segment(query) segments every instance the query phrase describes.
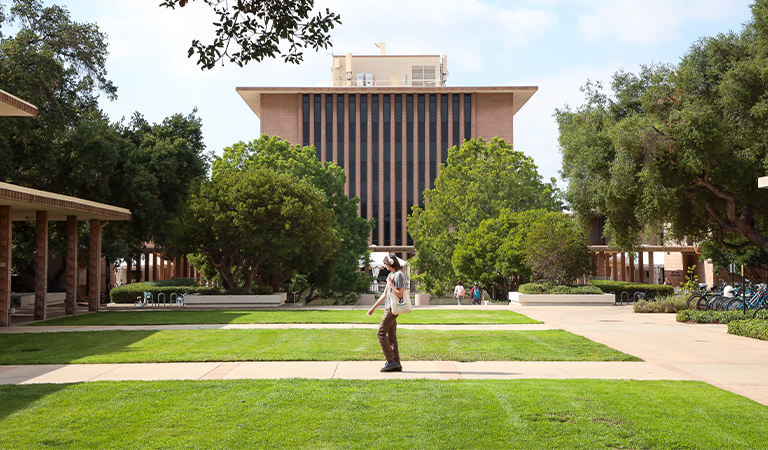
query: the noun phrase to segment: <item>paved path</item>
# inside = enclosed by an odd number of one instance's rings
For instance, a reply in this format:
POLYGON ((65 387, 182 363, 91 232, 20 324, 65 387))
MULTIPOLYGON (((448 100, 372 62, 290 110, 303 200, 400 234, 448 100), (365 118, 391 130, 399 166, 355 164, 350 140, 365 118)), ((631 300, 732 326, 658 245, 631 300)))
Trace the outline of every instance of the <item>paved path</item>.
MULTIPOLYGON (((545 323, 541 325, 411 325, 400 328, 428 329, 563 329, 641 358, 646 362, 480 362, 468 363, 450 362, 405 362, 403 373, 383 374, 378 372, 382 362, 262 362, 74 365, 0 366, 0 384, 50 382, 57 383, 103 380, 212 379, 301 377, 306 378, 378 379, 383 378, 466 379, 566 378, 700 380, 768 405, 768 342, 726 334, 726 325, 679 324, 671 314, 635 314, 630 306, 610 306, 528 307, 509 306, 513 310, 545 323)), ((115 329, 223 329, 256 328, 375 328, 375 325, 333 325, 282 324, 278 325, 208 325, 113 327, 9 327, 0 332, 37 332, 115 329)))

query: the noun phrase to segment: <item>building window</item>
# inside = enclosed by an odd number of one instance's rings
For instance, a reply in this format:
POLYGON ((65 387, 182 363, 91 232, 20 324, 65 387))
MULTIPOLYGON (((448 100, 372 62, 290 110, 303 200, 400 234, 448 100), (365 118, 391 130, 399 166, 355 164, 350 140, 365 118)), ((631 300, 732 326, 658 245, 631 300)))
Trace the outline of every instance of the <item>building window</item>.
POLYGON ((336 137, 337 149, 336 160, 338 165, 343 169, 345 169, 344 158, 344 145, 345 131, 344 133, 345 125, 345 109, 344 94, 337 94, 337 133, 336 137))
POLYGON ((314 144, 318 160, 322 161, 321 153, 322 149, 322 139, 321 104, 321 94, 313 94, 314 114, 314 144))
POLYGON ((356 149, 356 94, 350 94, 348 100, 349 122, 348 120, 349 132, 349 149, 348 147, 349 161, 348 177, 349 185, 349 196, 352 198, 357 196, 356 185, 357 187, 357 173, 356 164, 357 160, 356 149))
POLYGON ((429 94, 429 114, 430 112, 429 129, 430 167, 430 181, 429 188, 434 190, 434 181, 437 175, 437 147, 436 106, 436 94, 429 94))
MULTIPOLYGON (((414 115, 413 94, 407 94, 406 99, 406 150, 407 158, 406 162, 407 198, 407 211, 409 215, 412 211, 414 203, 414 130, 414 115)), ((414 245, 412 240, 409 235, 407 245, 414 245)))
POLYGON ((425 174, 425 98, 425 94, 418 94, 418 124, 418 137, 417 135, 419 164, 418 175, 419 205, 423 210, 424 206, 425 174))
POLYGON ((398 94, 395 97, 395 152, 394 171, 395 177, 394 181, 395 195, 395 245, 401 245, 402 239, 402 169, 403 171, 402 162, 402 95, 398 94))
POLYGON ((443 165, 447 164, 448 150, 448 94, 441 94, 441 101, 440 105, 441 113, 441 162, 443 165))
POLYGON ((471 118, 471 94, 465 94, 464 99, 464 106, 465 112, 464 110, 465 128, 465 135, 464 139, 468 140, 472 139, 471 118))
POLYGON ((384 122, 382 128, 384 145, 383 152, 383 159, 382 163, 384 168, 384 192, 383 190, 384 204, 383 208, 384 216, 384 245, 387 246, 391 245, 391 224, 390 205, 391 197, 390 193, 391 149, 391 120, 390 116, 391 112, 390 95, 386 94, 383 97, 383 116, 384 122))
POLYGON ((333 122, 333 94, 325 94, 326 102, 326 138, 325 157, 324 161, 332 161, 333 159, 332 155, 333 149, 333 129, 334 131, 333 122))
POLYGON ((361 159, 360 170, 360 187, 361 209, 361 218, 368 220, 367 208, 368 190, 368 165, 369 161, 367 140, 368 136, 368 95, 363 93, 360 97, 360 155, 361 159))
POLYGON ((302 111, 303 113, 302 146, 310 146, 310 103, 309 94, 303 94, 303 107, 302 111))
POLYGON ((379 153, 380 149, 379 144, 380 126, 379 115, 379 94, 374 94, 371 98, 372 144, 371 154, 372 162, 372 211, 375 221, 375 225, 372 231, 372 243, 375 245, 381 245, 379 238, 379 213, 380 207, 379 196, 380 192, 379 187, 379 176, 380 158, 379 153))
POLYGON ((452 94, 452 103, 453 109, 452 113, 453 125, 453 146, 459 147, 461 146, 460 125, 460 116, 459 112, 460 98, 459 94, 452 94))

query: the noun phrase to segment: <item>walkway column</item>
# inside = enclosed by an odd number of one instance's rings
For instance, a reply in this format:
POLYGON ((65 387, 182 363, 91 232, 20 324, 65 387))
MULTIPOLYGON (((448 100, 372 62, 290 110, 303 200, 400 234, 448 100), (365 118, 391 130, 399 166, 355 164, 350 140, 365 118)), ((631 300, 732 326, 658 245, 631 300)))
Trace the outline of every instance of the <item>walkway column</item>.
POLYGON ((150 268, 149 253, 142 253, 144 256, 144 281, 150 281, 150 268))
POLYGON ((153 252, 152 255, 153 266, 152 267, 152 281, 157 281, 159 272, 158 265, 158 256, 156 252, 153 252))
POLYGON ((644 283, 645 277, 644 263, 643 259, 644 260, 643 256, 644 252, 640 251, 638 254, 639 276, 639 280, 637 280, 641 283, 644 283))
POLYGON ((625 252, 621 252, 621 281, 626 281, 626 263, 625 252))
POLYGON ((141 252, 137 253, 136 262, 136 280, 137 282, 141 282, 142 269, 141 256, 141 252))
POLYGON ((126 284, 130 284, 132 281, 132 275, 133 263, 132 258, 126 258, 126 284))
POLYGON ((649 263, 648 261, 649 269, 649 273, 650 283, 652 284, 656 284, 655 270, 654 265, 654 259, 653 252, 649 252, 648 256, 649 258, 649 263))
POLYGON ((635 272, 634 255, 630 253, 629 256, 629 281, 631 282, 635 282, 635 272))
POLYGON ((594 252, 592 255, 592 266, 591 275, 594 276, 598 276, 598 271, 599 271, 598 267, 599 261, 598 257, 598 253, 594 252))
POLYGON ((167 279, 165 271, 165 260, 164 255, 161 255, 159 259, 160 267, 160 280, 165 280, 167 279))
POLYGON ((604 252, 604 275, 606 278, 606 280, 610 280, 611 273, 610 268, 610 253, 608 252, 604 252))
POLYGON ((614 281, 619 281, 618 266, 618 253, 613 253, 612 275, 611 279, 614 281))
POLYGON ((77 280, 78 276, 77 258, 78 224, 78 220, 76 216, 67 216, 66 225, 66 241, 67 245, 66 254, 66 290, 65 311, 66 315, 75 315, 76 311, 77 289, 78 285, 77 280))
POLYGON ((101 233, 101 225, 99 219, 90 219, 89 249, 89 278, 88 282, 89 300, 89 311, 99 311, 101 287, 101 233))
POLYGON ((12 257, 12 206, 0 206, 0 326, 9 326, 9 312, 11 305, 10 301, 11 297, 11 279, 12 257))
POLYGON ((182 277, 187 278, 189 278, 189 266, 188 261, 186 255, 182 257, 182 266, 183 264, 182 271, 182 277))
POLYGON ((48 211, 36 211, 36 235, 35 280, 35 295, 34 320, 45 320, 47 317, 47 303, 46 299, 47 295, 48 257, 48 239, 49 235, 48 224, 48 211))

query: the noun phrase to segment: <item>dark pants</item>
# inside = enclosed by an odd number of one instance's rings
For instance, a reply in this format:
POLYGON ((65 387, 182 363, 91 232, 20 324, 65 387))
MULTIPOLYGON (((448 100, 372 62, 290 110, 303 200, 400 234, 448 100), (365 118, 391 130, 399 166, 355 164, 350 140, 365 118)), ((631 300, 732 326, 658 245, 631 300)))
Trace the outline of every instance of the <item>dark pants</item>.
POLYGON ((386 309, 381 321, 377 334, 379 341, 385 357, 388 362, 395 361, 400 364, 400 358, 399 354, 396 334, 397 322, 397 315, 392 314, 391 309, 386 309))

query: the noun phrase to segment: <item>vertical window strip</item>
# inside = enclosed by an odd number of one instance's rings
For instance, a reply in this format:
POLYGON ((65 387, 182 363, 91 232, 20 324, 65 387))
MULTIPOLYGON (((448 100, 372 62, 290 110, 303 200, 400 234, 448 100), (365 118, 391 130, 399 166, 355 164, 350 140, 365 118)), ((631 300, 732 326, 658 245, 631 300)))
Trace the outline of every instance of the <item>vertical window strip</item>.
POLYGON ((375 225, 372 234, 372 241, 374 245, 382 245, 380 238, 379 240, 381 223, 380 214, 380 178, 379 174, 380 170, 380 147, 379 143, 380 137, 380 112, 379 103, 380 97, 378 94, 374 94, 371 99, 371 116, 372 126, 371 130, 372 138, 372 147, 371 151, 372 163, 372 215, 375 220, 375 225))
POLYGON ((430 178, 429 183, 429 189, 434 189, 434 181, 437 175, 437 130, 436 123, 437 115, 436 94, 429 94, 429 156, 430 154, 429 167, 430 178))
POLYGON ((384 201, 383 207, 384 219, 384 224, 383 229, 384 237, 383 241, 385 246, 391 245, 391 215, 390 213, 391 191, 391 113, 390 94, 383 95, 383 117, 384 121, 382 125, 383 137, 384 142, 382 166, 383 166, 384 185, 383 189, 384 201))
POLYGON ((356 166, 357 162, 357 157, 356 153, 357 149, 356 144, 356 94, 348 94, 348 149, 347 151, 349 163, 348 176, 349 192, 349 196, 353 198, 357 196, 356 188, 357 186, 357 170, 356 166))
POLYGON ((472 139, 471 111, 472 107, 472 94, 464 94, 464 123, 465 121, 464 130, 464 139, 468 140, 472 139))
POLYGON ((317 159, 322 161, 321 157, 322 147, 322 124, 321 119, 322 119, 321 96, 320 94, 313 94, 314 127, 314 136, 313 136, 317 159))
POLYGON ((334 120, 333 111, 333 94, 326 94, 326 136, 325 155, 324 162, 333 161, 333 144, 334 128, 333 124, 334 120))
POLYGON ((425 94, 418 94, 418 121, 417 125, 418 129, 418 137, 417 135, 419 164, 418 177, 418 185, 419 197, 418 201, 421 208, 424 208, 425 172, 426 157, 425 142, 425 94))
POLYGON ((452 94, 453 116, 453 142, 452 146, 461 147, 460 124, 460 95, 458 94, 452 94))
POLYGON ((306 146, 310 145, 310 107, 309 94, 303 94, 303 104, 302 113, 303 117, 302 124, 303 122, 302 139, 302 146, 306 146))
POLYGON ((360 97, 360 187, 360 194, 361 202, 360 204, 361 218, 368 220, 368 194, 369 190, 368 185, 368 176, 370 160, 368 156, 369 147, 368 146, 368 95, 363 93, 360 97))
POLYGON ((337 133, 336 142, 337 146, 336 155, 336 162, 341 168, 346 170, 345 163, 345 150, 344 146, 345 134, 345 109, 344 94, 337 94, 337 133))
POLYGON ((395 218, 394 222, 395 230, 395 245, 400 245, 402 238, 402 171, 402 95, 396 93, 395 98, 395 147, 394 176, 395 200, 395 218))

